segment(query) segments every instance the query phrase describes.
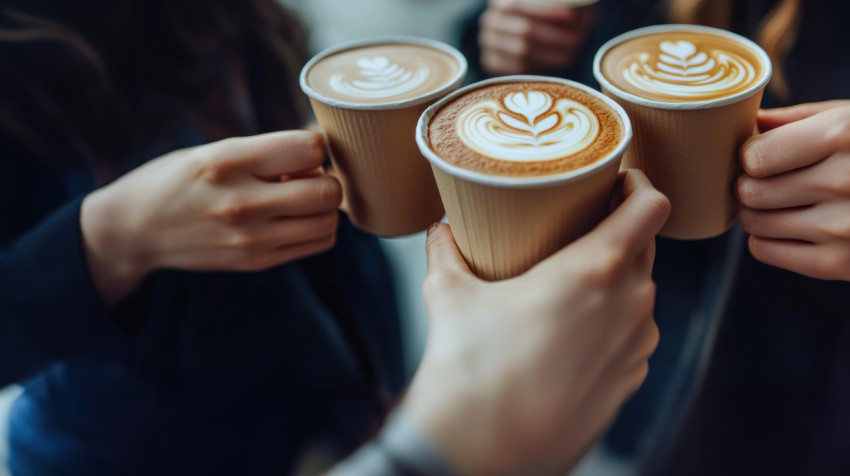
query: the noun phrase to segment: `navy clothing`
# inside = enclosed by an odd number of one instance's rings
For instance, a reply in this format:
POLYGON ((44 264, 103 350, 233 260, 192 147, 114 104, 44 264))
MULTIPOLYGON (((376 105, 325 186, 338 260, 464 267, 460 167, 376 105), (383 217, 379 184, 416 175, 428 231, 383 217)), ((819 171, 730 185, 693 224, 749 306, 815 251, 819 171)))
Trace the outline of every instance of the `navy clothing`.
MULTIPOLYGON (((14 405, 10 426, 10 467, 15 475, 285 474, 292 471, 302 451, 317 444, 341 458, 373 434, 404 383, 399 331, 390 271, 375 238, 356 230, 342 217, 334 250, 258 273, 198 273, 170 270, 156 272, 116 308, 107 311, 99 301, 86 270, 79 222, 80 198, 97 184, 96 177, 122 172, 165 152, 226 137, 298 127, 301 120, 293 98, 280 102, 270 95, 283 89, 295 97, 293 82, 269 84, 262 74, 273 67, 260 49, 218 49, 203 65, 218 73, 204 81, 204 93, 192 98, 162 90, 157 82, 157 55, 168 53, 154 48, 138 71, 131 71, 132 54, 104 64, 108 73, 139 74, 118 82, 121 91, 102 89, 103 96, 114 102, 115 115, 95 116, 113 106, 82 111, 79 124, 62 123, 49 113, 51 100, 72 101, 60 83, 79 84, 87 80, 90 66, 62 41, 34 42, 38 55, 18 47, 28 43, 0 43, 0 201, 3 205, 0 232, 0 385, 22 381, 26 391, 14 405), (98 124, 107 129, 125 115, 148 118, 152 114, 161 119, 154 128, 117 136, 109 152, 118 154, 111 171, 90 160, 98 154, 73 140, 76 126, 98 124), (39 135, 30 138, 4 119, 19 118, 39 135), (39 72, 27 80, 22 71, 39 72)), ((81 28, 76 21, 111 21, 97 12, 118 5, 112 2, 82 1, 73 9, 65 2, 41 1, 0 3, 0 28, 14 29, 27 18, 12 15, 10 6, 37 14, 57 14, 50 20, 81 28)))
MULTIPOLYGON (((850 283, 815 280, 763 264, 750 256, 743 231, 738 228, 710 240, 684 241, 659 238, 653 277, 658 286, 655 315, 661 338, 645 384, 625 406, 603 442, 613 453, 637 460, 644 475, 850 475, 850 319, 850 283)), ((798 37, 784 67, 792 97, 783 104, 767 90, 763 108, 850 97, 850 6, 840 0, 805 0, 798 37)), ((599 5, 598 20, 587 47, 574 66, 558 74, 596 86, 592 73, 592 58, 602 43, 619 34, 643 26, 666 23, 668 2, 653 0, 602 0, 599 5)), ((774 0, 734 1, 733 31, 755 39, 761 19, 778 3, 774 0)), ((476 24, 472 21, 465 52, 479 75, 476 24)))

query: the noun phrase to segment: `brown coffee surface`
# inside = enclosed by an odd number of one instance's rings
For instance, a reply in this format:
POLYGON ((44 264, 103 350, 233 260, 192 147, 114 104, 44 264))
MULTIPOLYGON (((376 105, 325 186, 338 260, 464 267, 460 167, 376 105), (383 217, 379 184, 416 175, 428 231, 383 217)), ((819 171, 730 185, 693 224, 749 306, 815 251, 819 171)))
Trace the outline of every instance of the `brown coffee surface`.
POLYGON ((601 71, 605 78, 618 88, 641 98, 664 102, 692 102, 714 100, 732 96, 752 89, 761 83, 767 71, 758 54, 750 45, 730 37, 708 32, 683 30, 651 33, 627 40, 611 48, 602 58, 601 71))
POLYGON ((492 84, 471 90, 442 106, 431 120, 428 129, 428 140, 433 151, 446 162, 468 170, 491 175, 522 177, 553 175, 572 171, 591 164, 609 155, 622 142, 624 126, 615 111, 602 100, 583 90, 559 83, 549 82, 522 81, 492 84))
POLYGON ((400 43, 389 43, 350 49, 327 56, 311 67, 307 75, 307 84, 320 94, 332 99, 359 104, 383 104, 418 98, 434 92, 449 85, 456 79, 461 67, 456 59, 449 53, 423 45, 400 43))

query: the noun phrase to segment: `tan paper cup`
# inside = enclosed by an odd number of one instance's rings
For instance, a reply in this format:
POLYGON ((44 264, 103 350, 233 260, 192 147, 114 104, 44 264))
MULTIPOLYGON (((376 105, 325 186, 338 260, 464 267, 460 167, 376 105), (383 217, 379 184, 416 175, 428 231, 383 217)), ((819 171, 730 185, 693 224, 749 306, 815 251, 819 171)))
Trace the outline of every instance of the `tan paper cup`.
POLYGON ((503 280, 520 274, 590 230, 607 215, 622 156, 631 139, 631 127, 627 115, 617 104, 588 87, 568 80, 536 76, 507 76, 480 82, 459 90, 428 108, 419 120, 416 137, 419 148, 431 164, 454 236, 462 255, 471 268, 479 277, 489 280, 503 280), (614 151, 590 165, 567 173, 538 177, 508 177, 488 175, 467 170, 448 163, 433 151, 428 140, 428 124, 440 108, 455 98, 471 90, 492 84, 516 81, 539 81, 559 83, 588 92, 604 101, 621 119, 623 131, 622 141, 614 151))
POLYGON ((467 63, 463 55, 453 48, 438 41, 409 37, 384 37, 344 44, 321 52, 309 61, 301 71, 300 86, 309 98, 318 123, 323 130, 330 150, 332 173, 341 183, 343 190, 343 209, 356 226, 371 233, 386 236, 400 236, 422 231, 443 216, 444 211, 430 167, 417 148, 414 133, 418 118, 428 106, 446 94, 458 88, 467 71, 467 63), (326 57, 350 49, 381 44, 408 44, 424 46, 446 52, 458 62, 458 73, 446 86, 421 96, 396 102, 381 104, 360 104, 332 99, 321 94, 308 85, 307 76, 310 68, 326 57))
POLYGON ((689 25, 666 25, 638 29, 616 37, 608 42, 597 52, 594 63, 594 75, 601 85, 603 92, 620 104, 630 117, 634 131, 634 142, 623 158, 623 168, 639 168, 645 172, 655 187, 671 199, 672 213, 659 235, 680 239, 701 239, 716 236, 728 230, 737 218, 739 207, 733 186, 741 172, 738 154, 740 147, 753 133, 763 90, 771 75, 771 64, 769 58, 759 46, 744 37, 718 29, 689 25), (627 40, 648 34, 683 30, 688 31, 704 31, 735 39, 749 46, 762 60, 765 70, 764 78, 751 88, 732 96, 714 100, 682 103, 663 102, 645 99, 622 90, 607 80, 602 73, 602 59, 611 48, 627 40))

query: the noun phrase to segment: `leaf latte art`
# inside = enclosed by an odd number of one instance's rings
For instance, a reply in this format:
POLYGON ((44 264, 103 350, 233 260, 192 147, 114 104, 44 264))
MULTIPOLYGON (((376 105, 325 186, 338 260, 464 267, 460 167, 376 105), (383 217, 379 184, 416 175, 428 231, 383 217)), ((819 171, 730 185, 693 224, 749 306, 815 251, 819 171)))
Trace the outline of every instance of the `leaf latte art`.
POLYGON ((734 53, 713 49, 702 52, 694 43, 684 40, 677 41, 661 41, 658 46, 659 51, 655 54, 641 53, 632 61, 626 64, 622 74, 624 81, 639 89, 652 93, 695 99, 708 95, 724 94, 749 84, 755 79, 756 72, 753 66, 744 58, 734 53))
POLYGON ((422 85, 429 77, 428 67, 418 66, 414 71, 408 70, 392 62, 384 56, 359 57, 357 64, 362 79, 347 80, 345 74, 340 73, 333 75, 330 79, 330 87, 338 93, 354 97, 367 98, 386 98, 411 92, 422 85))
POLYGON ((466 146, 485 156, 495 159, 524 162, 530 161, 553 160, 574 154, 590 146, 599 134, 600 124, 594 113, 586 106, 570 99, 562 98, 555 100, 545 92, 532 90, 506 94, 500 102, 488 101, 477 103, 460 114, 457 121, 457 132, 460 139, 466 146))

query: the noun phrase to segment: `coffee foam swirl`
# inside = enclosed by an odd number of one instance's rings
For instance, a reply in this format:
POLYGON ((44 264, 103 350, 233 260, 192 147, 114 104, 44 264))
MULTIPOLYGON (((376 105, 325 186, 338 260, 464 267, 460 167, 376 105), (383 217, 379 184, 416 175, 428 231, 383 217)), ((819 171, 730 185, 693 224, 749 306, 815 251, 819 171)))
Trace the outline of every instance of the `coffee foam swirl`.
POLYGON ((579 169, 606 157, 623 142, 625 127, 619 115, 594 92, 560 82, 531 76, 519 76, 487 81, 480 86, 472 86, 436 109, 427 126, 428 146, 445 162, 462 169, 493 176, 532 177, 561 174, 579 169))
POLYGON ((332 76, 329 81, 330 87, 338 93, 357 98, 367 98, 371 99, 386 98, 406 94, 421 86, 429 78, 429 69, 423 65, 419 65, 414 71, 408 70, 392 62, 384 56, 366 56, 357 59, 357 65, 360 69, 359 74, 362 79, 347 80, 345 73, 339 73, 332 76))
POLYGON ((301 76, 311 94, 334 101, 340 101, 356 105, 379 105, 424 98, 459 82, 466 67, 461 57, 453 55, 451 51, 445 51, 436 46, 424 44, 382 42, 374 44, 366 44, 331 52, 312 60, 301 76))
POLYGON ((731 97, 761 88, 770 74, 769 61, 758 46, 744 39, 720 30, 705 28, 672 25, 663 29, 652 27, 630 33, 624 41, 616 38, 611 42, 621 41, 609 47, 603 47, 604 53, 597 57, 597 74, 601 75, 616 88, 643 99, 674 103, 694 103, 731 97))
POLYGON ((503 97, 501 102, 487 101, 477 104, 461 113, 457 121, 458 135, 462 142, 474 151, 494 159, 524 162, 558 159, 579 152, 593 143, 599 132, 599 122, 591 110, 582 104, 566 98, 555 100, 546 92, 532 91, 511 93, 503 97))
POLYGON ((755 68, 744 58, 734 53, 715 49, 702 51, 692 42, 685 40, 661 41, 658 45, 658 52, 640 54, 632 61, 626 64, 621 74, 626 82, 637 88, 650 93, 686 98, 701 98, 710 95, 733 93, 742 86, 752 82, 756 75, 755 68))

